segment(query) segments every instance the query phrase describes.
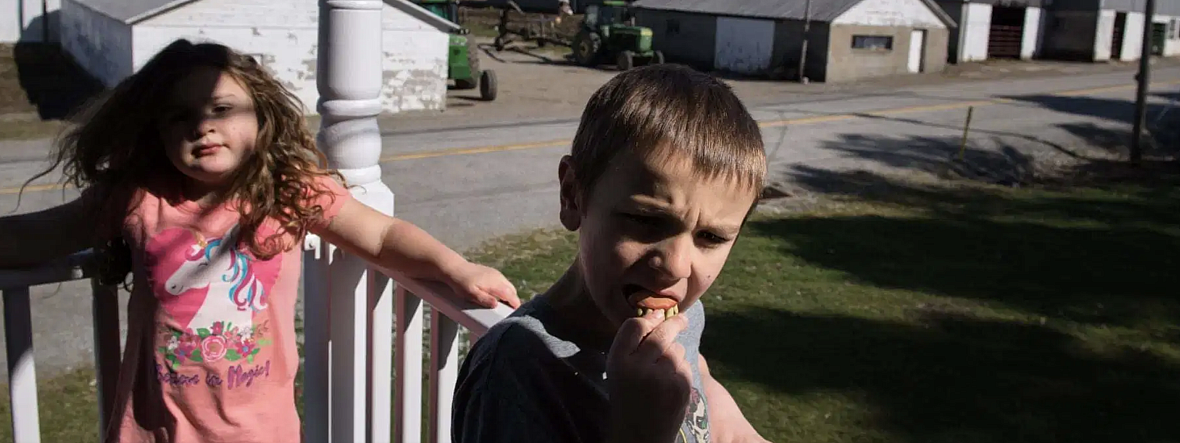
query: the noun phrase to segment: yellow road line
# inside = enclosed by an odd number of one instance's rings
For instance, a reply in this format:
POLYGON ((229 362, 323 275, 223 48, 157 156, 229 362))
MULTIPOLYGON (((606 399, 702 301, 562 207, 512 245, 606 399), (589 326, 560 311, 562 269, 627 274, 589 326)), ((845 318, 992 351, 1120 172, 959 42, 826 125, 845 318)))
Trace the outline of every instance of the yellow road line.
MULTIPOLYGON (((791 125, 804 125, 849 120, 866 116, 884 116, 911 113, 941 111, 994 105, 1016 103, 1015 99, 999 99, 969 101, 932 105, 922 105, 870 111, 785 119, 760 122, 760 128, 770 128, 791 125)), ((499 145, 465 148, 453 148, 387 156, 380 158, 380 163, 384 163, 452 156, 467 155, 567 146, 571 143, 573 139, 560 139, 532 143, 499 145)), ((1047 93, 1051 95, 1068 97, 1094 94, 1119 90, 1134 88, 1134 84, 1091 88, 1047 93)), ((71 186, 59 184, 28 185, 23 192, 39 192, 66 189, 71 186)), ((1180 80, 1152 82, 1151 87, 1171 86, 1180 84, 1180 80)), ((0 195, 14 195, 22 191, 18 186, 13 188, 0 188, 0 195)))

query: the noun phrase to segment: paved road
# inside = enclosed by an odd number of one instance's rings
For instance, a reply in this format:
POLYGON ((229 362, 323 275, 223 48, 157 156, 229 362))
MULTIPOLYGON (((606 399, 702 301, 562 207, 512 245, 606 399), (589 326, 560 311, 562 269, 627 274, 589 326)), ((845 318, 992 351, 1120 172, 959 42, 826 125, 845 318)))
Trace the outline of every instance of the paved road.
MULTIPOLYGON (((1132 74, 1122 72, 1090 75, 1010 81, 994 81, 889 90, 871 94, 814 96, 754 107, 751 111, 763 125, 774 180, 786 186, 817 187, 839 178, 839 172, 862 169, 882 171, 931 170, 957 150, 968 107, 974 107, 968 158, 976 165, 1002 169, 1023 167, 1032 158, 1060 157, 1086 146, 1116 146, 1125 140, 1134 94, 1132 74)), ((422 226, 455 248, 466 249, 497 236, 556 224, 556 161, 567 149, 577 121, 562 120, 528 124, 445 130, 393 131, 385 137, 383 157, 384 179, 397 194, 397 215, 422 226)), ((81 282, 35 288, 33 305, 38 369, 42 375, 89 361, 91 337, 87 286, 81 282)), ((57 178, 39 181, 25 194, 18 209, 16 187, 43 164, 45 142, 8 143, 0 151, 0 214, 21 213, 43 208, 76 196, 75 190, 55 188, 51 183, 57 178)), ((1152 101, 1157 110, 1180 90, 1180 68, 1170 67, 1156 70, 1152 101)))

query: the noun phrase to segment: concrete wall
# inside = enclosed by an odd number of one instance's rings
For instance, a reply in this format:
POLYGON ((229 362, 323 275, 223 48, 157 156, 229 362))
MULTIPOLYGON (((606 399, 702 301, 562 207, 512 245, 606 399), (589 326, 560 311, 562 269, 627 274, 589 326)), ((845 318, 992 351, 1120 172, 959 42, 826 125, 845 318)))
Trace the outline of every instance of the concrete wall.
POLYGON ((1139 60, 1141 56, 1143 40, 1143 35, 1146 19, 1144 13, 1132 12, 1128 12, 1126 16, 1122 49, 1120 61, 1132 61, 1139 60))
POLYGON ((1021 52, 1021 58, 1026 59, 1041 58, 1045 32, 1045 22, 1047 18, 1042 9, 1037 7, 1027 7, 1025 13, 1025 18, 1021 52))
POLYGON ((651 28, 653 32, 653 47, 663 52, 667 61, 681 63, 703 70, 713 69, 716 43, 716 16, 672 11, 637 9, 636 14, 636 24, 651 28))
MULTIPOLYGON (((161 49, 177 38, 219 42, 256 57, 299 97, 307 113, 314 114, 318 98, 316 71, 318 40, 318 5, 314 2, 291 0, 257 2, 246 0, 202 0, 147 20, 135 26, 134 68, 138 69, 161 49)), ((394 113, 415 110, 445 109, 448 35, 386 4, 383 10, 384 87, 382 91, 383 112, 394 113)))
POLYGON ((107 87, 112 87, 133 72, 132 47, 132 30, 130 26, 99 13, 72 0, 62 0, 60 38, 63 49, 75 59, 79 65, 107 87))
POLYGON ((1092 50, 1094 61, 1106 61, 1110 60, 1112 56, 1113 40, 1113 30, 1114 32, 1117 16, 1116 11, 1110 10, 1099 10, 1097 23, 1092 50))
MULTIPOLYGON (((907 74, 911 40, 911 32, 916 28, 848 25, 832 25, 828 52, 828 62, 826 72, 823 80, 827 82, 844 82, 867 78, 899 74, 907 74), (852 48, 852 44, 854 35, 892 36, 893 44, 891 50, 869 50, 852 48)), ((945 69, 947 57, 947 41, 949 36, 947 29, 928 28, 925 39, 924 72, 937 72, 945 69)))
POLYGON ((60 16, 61 0, 0 0, 0 43, 33 42, 57 42, 60 34, 60 16))
POLYGON ((960 27, 964 29, 961 44, 963 49, 962 56, 962 61, 966 62, 987 60, 988 54, 990 30, 993 6, 986 4, 970 3, 965 6, 965 26, 960 27))

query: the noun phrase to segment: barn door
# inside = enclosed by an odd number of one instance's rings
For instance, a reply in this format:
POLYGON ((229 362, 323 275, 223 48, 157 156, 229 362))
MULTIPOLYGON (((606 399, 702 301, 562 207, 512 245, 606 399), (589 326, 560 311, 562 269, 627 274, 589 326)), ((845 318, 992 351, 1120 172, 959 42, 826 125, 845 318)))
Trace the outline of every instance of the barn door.
POLYGON ((908 68, 910 73, 919 73, 923 71, 923 57, 925 50, 925 42, 926 30, 913 30, 911 34, 911 38, 908 62, 908 68))
POLYGON ((1163 56, 1166 39, 1167 23, 1152 23, 1152 27, 1151 54, 1158 56, 1163 56))
POLYGON ((717 17, 717 24, 715 54, 715 67, 720 70, 746 74, 757 74, 769 70, 771 62, 775 25, 773 21, 730 17, 717 17))
POLYGON ((992 11, 988 47, 988 58, 1020 58, 1023 43, 1026 7, 1009 7, 995 6, 992 11))
POLYGON ((1116 16, 1113 33, 1111 53, 1111 58, 1114 60, 1121 60, 1124 40, 1125 26, 1127 14, 1119 11, 1116 16))

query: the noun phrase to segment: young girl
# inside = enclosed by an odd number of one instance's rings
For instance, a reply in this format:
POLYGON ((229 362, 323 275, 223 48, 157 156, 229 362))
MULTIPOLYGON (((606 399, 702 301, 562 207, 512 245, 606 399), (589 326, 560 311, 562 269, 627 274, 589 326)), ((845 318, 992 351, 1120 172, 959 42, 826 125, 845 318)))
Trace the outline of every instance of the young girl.
POLYGON ((459 297, 489 308, 502 301, 513 307, 520 305, 513 287, 498 271, 469 262, 415 226, 380 213, 352 199, 344 187, 333 180, 305 122, 297 99, 252 59, 223 46, 175 41, 113 90, 107 100, 64 137, 56 160, 71 183, 84 191, 79 200, 37 213, 0 219, 0 268, 35 264, 92 247, 100 253, 102 274, 112 283, 133 275, 128 311, 129 331, 119 380, 114 421, 105 425, 105 442, 298 442, 302 438, 292 390, 298 364, 294 323, 302 253, 298 247, 306 232, 314 233, 350 253, 413 278, 445 282, 459 297))

